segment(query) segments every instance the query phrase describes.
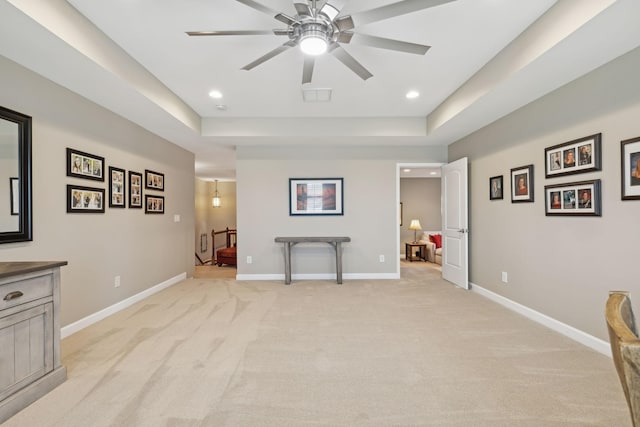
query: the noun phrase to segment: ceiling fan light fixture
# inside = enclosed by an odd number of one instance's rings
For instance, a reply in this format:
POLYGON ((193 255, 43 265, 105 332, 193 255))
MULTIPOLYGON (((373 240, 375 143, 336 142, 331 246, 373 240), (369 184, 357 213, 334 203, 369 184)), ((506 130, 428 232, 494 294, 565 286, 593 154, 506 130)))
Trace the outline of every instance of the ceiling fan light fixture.
POLYGON ((306 28, 303 28, 300 38, 299 44, 303 53, 314 56, 321 55, 327 51, 328 45, 328 39, 326 31, 323 31, 322 26, 310 25, 306 28))

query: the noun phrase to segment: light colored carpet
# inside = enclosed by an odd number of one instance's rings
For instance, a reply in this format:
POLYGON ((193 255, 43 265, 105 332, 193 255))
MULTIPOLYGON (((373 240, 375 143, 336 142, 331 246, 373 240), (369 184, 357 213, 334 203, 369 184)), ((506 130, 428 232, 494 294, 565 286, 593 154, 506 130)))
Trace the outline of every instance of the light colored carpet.
POLYGON ((70 372, 68 381, 5 423, 3 427, 30 426, 174 426, 631 426, 623 394, 610 359, 472 293, 457 289, 441 279, 439 271, 427 268, 403 268, 401 280, 347 281, 341 287, 332 281, 298 281, 287 287, 281 282, 238 282, 228 279, 189 279, 63 340, 63 362, 70 372))

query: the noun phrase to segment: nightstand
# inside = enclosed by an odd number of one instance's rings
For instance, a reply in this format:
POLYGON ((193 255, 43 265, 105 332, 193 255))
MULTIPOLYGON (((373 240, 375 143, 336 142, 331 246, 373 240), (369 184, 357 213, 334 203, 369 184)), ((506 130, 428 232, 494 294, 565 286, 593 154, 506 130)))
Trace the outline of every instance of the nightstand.
POLYGON ((426 262, 426 244, 418 242, 405 242, 405 259, 411 262, 415 260, 421 260, 426 262), (414 248, 419 248, 418 257, 414 256, 414 248))

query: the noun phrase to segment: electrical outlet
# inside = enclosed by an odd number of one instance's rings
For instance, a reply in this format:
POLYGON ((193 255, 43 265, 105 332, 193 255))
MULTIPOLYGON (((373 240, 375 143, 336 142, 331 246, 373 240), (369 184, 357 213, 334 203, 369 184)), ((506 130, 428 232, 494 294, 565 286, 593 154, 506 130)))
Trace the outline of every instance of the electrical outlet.
POLYGON ((385 256, 383 255, 379 255, 379 261, 380 263, 384 263, 385 261, 385 256))
POLYGON ((179 223, 181 220, 181 218, 179 214, 175 214, 174 217, 174 222, 179 223))
POLYGON ((252 264, 252 256, 247 256, 246 259, 246 263, 248 264, 252 264))
POLYGON ((506 272, 502 272, 501 277, 503 283, 508 283, 508 273, 506 272))
POLYGON ((114 281, 114 287, 116 288, 120 287, 121 283, 121 277, 119 276, 115 276, 114 281))

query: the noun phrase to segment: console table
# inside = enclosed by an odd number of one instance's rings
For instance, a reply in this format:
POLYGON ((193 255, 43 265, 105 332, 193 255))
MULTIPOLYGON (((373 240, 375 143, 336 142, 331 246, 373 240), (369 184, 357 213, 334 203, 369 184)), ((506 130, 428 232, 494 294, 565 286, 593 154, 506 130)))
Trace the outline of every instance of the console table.
POLYGON ((0 424, 66 380, 66 368, 61 365, 60 350, 60 267, 68 263, 64 262, 0 262, 0 424))
POLYGON ((291 283, 291 248, 298 243, 327 243, 334 247, 336 255, 336 261, 337 283, 342 285, 342 243, 351 241, 350 237, 275 237, 275 242, 284 244, 285 279, 285 284, 288 285, 291 283))

